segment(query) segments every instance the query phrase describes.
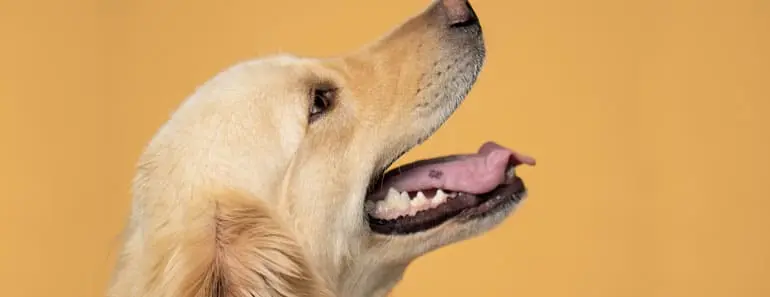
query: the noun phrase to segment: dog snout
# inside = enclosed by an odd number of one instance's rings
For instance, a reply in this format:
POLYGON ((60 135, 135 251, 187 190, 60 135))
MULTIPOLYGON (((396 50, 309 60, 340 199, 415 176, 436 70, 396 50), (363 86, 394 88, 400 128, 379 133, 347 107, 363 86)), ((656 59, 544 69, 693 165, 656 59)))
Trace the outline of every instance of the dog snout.
POLYGON ((472 24, 478 22, 478 19, 470 3, 466 0, 440 0, 437 7, 446 17, 447 22, 450 27, 462 26, 468 24, 472 24))

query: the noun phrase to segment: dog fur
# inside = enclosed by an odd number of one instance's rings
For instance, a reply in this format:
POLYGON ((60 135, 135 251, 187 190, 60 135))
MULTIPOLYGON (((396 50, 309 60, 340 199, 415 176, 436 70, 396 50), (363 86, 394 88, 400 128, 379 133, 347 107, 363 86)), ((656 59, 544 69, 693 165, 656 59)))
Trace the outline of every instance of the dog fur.
POLYGON ((486 55, 480 25, 452 29, 447 23, 451 16, 450 5, 466 5, 464 1, 437 1, 383 37, 347 55, 325 59, 278 55, 243 62, 227 69, 202 85, 184 102, 152 139, 141 156, 132 189, 133 203, 122 254, 107 296, 112 297, 135 297, 384 296, 397 284, 408 264, 416 258, 439 247, 483 233, 503 220, 510 211, 471 221, 451 220, 430 230, 406 236, 390 236, 373 233, 367 225, 362 203, 371 177, 389 166, 396 158, 431 135, 459 105, 474 82, 486 55), (330 87, 335 93, 330 108, 315 121, 308 120, 315 89, 330 87))

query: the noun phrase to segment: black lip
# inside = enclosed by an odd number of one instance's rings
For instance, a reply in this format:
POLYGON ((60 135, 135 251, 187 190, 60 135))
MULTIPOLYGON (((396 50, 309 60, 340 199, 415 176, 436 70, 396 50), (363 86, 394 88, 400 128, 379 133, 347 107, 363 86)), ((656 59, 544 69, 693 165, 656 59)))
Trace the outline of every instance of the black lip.
POLYGON ((521 178, 515 177, 513 184, 500 186, 494 191, 489 194, 486 201, 479 206, 463 211, 458 217, 458 219, 469 220, 479 219, 494 214, 498 211, 503 209, 512 204, 517 204, 523 200, 527 190, 521 178))
POLYGON ((491 192, 479 195, 461 194, 449 200, 437 208, 420 212, 413 216, 400 218, 393 220, 385 220, 377 219, 367 215, 371 230, 376 233, 388 235, 407 235, 429 230, 438 226, 454 218, 467 221, 478 219, 491 215, 521 201, 526 190, 525 186, 521 178, 515 177, 511 182, 499 186, 491 192))

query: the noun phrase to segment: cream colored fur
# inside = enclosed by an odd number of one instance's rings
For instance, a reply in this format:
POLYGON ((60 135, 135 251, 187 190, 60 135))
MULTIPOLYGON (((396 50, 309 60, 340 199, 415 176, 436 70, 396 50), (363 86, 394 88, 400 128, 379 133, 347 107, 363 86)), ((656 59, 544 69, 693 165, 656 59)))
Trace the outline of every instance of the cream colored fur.
POLYGON ((237 64, 212 78, 193 93, 155 136, 142 155, 133 185, 133 208, 119 265, 109 290, 108 297, 234 297, 263 296, 385 296, 401 278, 405 267, 414 259, 441 246, 477 235, 499 223, 507 213, 472 221, 450 221, 428 231, 403 237, 373 234, 365 220, 362 201, 371 175, 384 169, 403 152, 421 142, 440 126, 460 103, 472 85, 485 57, 481 33, 449 32, 436 4, 377 41, 342 57, 327 59, 304 58, 287 55, 271 56, 237 64), (333 84, 338 90, 331 109, 311 124, 307 119, 314 87, 333 84))

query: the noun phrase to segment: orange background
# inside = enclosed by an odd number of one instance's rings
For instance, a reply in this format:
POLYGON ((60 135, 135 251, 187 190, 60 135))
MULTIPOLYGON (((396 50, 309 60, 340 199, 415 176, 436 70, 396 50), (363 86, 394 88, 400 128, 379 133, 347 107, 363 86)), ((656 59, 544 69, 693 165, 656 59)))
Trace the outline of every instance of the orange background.
MULTIPOLYGON (((593 297, 770 296, 770 42, 770 1, 728 0, 577 1, 559 0, 531 1, 478 0, 473 3, 485 31, 489 54, 486 67, 466 103, 432 139, 406 156, 405 160, 471 150, 490 138, 537 157, 540 165, 520 171, 532 189, 529 201, 501 227, 482 237, 448 247, 422 258, 412 266, 393 296, 589 296, 593 297)), ((242 59, 282 51, 325 56, 343 52, 375 38, 425 7, 429 1, 396 0, 390 1, 329 0, 242 1, 0 1, 0 192, 0 282, 4 296, 94 297, 103 295, 129 205, 128 189, 134 162, 145 144, 173 110, 196 86, 223 68, 242 59)))

